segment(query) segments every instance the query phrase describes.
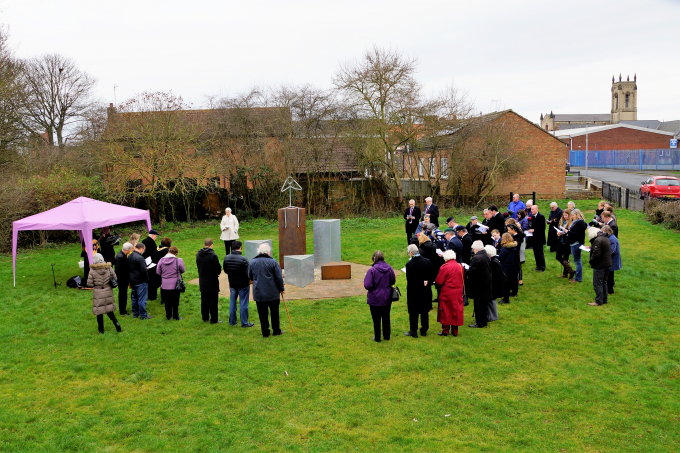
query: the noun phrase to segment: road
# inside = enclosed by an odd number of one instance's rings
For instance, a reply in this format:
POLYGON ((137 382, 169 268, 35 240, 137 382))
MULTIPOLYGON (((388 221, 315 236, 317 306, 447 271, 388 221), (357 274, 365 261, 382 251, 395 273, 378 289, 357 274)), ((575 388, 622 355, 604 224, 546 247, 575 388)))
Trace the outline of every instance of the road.
MULTIPOLYGON (((647 179, 652 176, 663 175, 663 172, 647 172, 643 171, 639 172, 635 172, 622 170, 604 169, 589 169, 588 174, 589 177, 601 181, 614 183, 630 189, 639 190, 642 181, 647 179)), ((580 171, 580 176, 585 176, 585 168, 581 167, 573 167, 573 170, 580 171)), ((670 176, 678 177, 678 175, 671 172, 670 176)))

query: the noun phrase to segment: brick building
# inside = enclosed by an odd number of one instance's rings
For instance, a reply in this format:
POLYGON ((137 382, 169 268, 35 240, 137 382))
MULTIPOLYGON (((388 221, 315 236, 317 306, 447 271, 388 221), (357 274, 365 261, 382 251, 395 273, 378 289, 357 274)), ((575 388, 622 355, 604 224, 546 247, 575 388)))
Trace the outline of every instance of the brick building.
POLYGON ((565 142, 571 151, 586 150, 586 134, 589 150, 619 150, 642 149, 664 149, 670 147, 670 139, 674 138, 676 134, 672 132, 641 127, 623 123, 619 124, 590 128, 586 131, 585 129, 575 129, 555 132, 556 137, 565 142))
MULTIPOLYGON (((504 195, 513 192, 525 194, 535 191, 540 198, 556 198, 564 194, 565 188, 565 164, 568 159, 568 147, 551 133, 511 110, 499 111, 473 119, 475 124, 502 125, 507 130, 512 142, 509 146, 517 153, 521 153, 523 164, 519 171, 508 178, 499 180, 490 195, 504 195)), ((429 146, 426 141, 419 151, 409 153, 404 156, 404 177, 410 179, 428 179, 432 184, 438 183, 442 194, 447 193, 449 178, 448 171, 450 166, 455 164, 450 158, 454 147, 464 138, 472 151, 476 145, 483 146, 481 142, 485 140, 480 129, 470 131, 464 126, 449 134, 446 140, 440 140, 436 146, 429 146)))

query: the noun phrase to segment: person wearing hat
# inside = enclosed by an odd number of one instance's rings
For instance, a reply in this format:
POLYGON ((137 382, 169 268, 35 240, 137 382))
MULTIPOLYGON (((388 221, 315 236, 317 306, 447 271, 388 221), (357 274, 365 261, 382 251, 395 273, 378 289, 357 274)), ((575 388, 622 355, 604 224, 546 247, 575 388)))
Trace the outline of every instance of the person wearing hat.
MULTIPOLYGON (((145 250, 142 256, 144 259, 151 257, 153 263, 158 264, 158 261, 156 257, 157 247, 156 240, 159 233, 155 230, 151 229, 148 234, 148 236, 141 242, 145 245, 145 250)), ((156 269, 152 269, 151 274, 151 278, 148 279, 148 287, 147 300, 157 300, 158 286, 156 278, 156 269)))
POLYGON ((416 231, 418 227, 418 220, 421 216, 421 212, 420 208, 415 205, 415 200, 411 199, 409 202, 409 206, 404 210, 405 227, 407 238, 407 243, 410 244, 410 241, 416 231))
POLYGON ((455 229, 455 228, 458 224, 456 222, 454 217, 452 216, 447 218, 446 223, 447 227, 455 229))
POLYGON ((462 264, 463 245, 460 239, 456 234, 456 232, 454 228, 449 227, 444 230, 444 234, 446 241, 446 250, 451 250, 455 252, 455 261, 462 264))
POLYGON ((471 238, 473 242, 476 240, 483 240, 482 235, 479 231, 480 225, 478 218, 478 216, 473 215, 467 225, 466 229, 471 238))

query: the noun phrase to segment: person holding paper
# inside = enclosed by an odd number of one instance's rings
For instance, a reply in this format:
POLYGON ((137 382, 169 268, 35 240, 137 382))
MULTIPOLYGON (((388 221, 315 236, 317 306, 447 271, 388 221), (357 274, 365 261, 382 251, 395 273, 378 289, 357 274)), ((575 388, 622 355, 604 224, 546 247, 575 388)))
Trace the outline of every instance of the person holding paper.
POLYGON ((445 238, 447 242, 446 246, 446 250, 452 250, 455 254, 455 259, 459 264, 462 263, 463 245, 460 239, 456 234, 455 229, 451 227, 444 229, 445 238))
POLYGON ((575 272, 571 267, 569 260, 571 253, 568 231, 571 226, 572 221, 571 218, 571 210, 567 208, 563 211, 562 216, 557 226, 553 227, 559 242, 556 254, 556 259, 563 267, 563 273, 559 278, 567 278, 571 279, 574 278, 575 272))
POLYGON ((469 265, 471 260, 471 255, 472 245, 473 241, 466 228, 462 225, 458 225, 455 229, 458 236, 462 244, 462 263, 469 265))
POLYGON ((536 267, 534 270, 540 272, 544 272, 546 268, 545 258, 543 249, 546 242, 545 232, 546 222, 545 217, 539 213, 538 205, 532 205, 532 227, 529 231, 533 236, 533 250, 535 259, 536 267))
MULTIPOLYGON (((157 248, 156 240, 159 233, 155 230, 150 230, 148 235, 142 242, 145 246, 145 250, 143 256, 147 261, 148 264, 152 263, 157 264, 156 254, 157 248), (150 258, 151 262, 148 262, 148 258, 150 258)), ((153 269, 151 277, 148 281, 148 300, 157 300, 159 282, 155 275, 155 269, 153 269)))
POLYGON ((411 199, 409 202, 409 206, 404 210, 405 227, 407 238, 407 244, 410 244, 411 239, 415 233, 418 227, 418 220, 421 216, 421 212, 420 208, 416 206, 415 200, 411 199))
POLYGON ((230 255, 232 249, 232 245, 234 241, 239 239, 238 231, 239 229, 239 223, 235 215, 232 214, 231 208, 227 207, 225 210, 225 214, 222 219, 221 224, 221 231, 222 231, 220 239, 224 241, 225 246, 226 256, 230 255))
POLYGON ((425 235, 421 235, 419 238, 419 254, 430 261, 432 275, 429 276, 430 285, 433 285, 440 268, 443 265, 444 261, 442 257, 438 255, 436 245, 425 235))
POLYGON ((497 206, 493 203, 488 209, 490 216, 488 223, 488 227, 487 244, 492 244, 490 232, 494 230, 498 230, 501 235, 507 231, 505 227, 505 220, 502 214, 498 210, 497 206))
POLYGON ((468 297, 472 298, 474 302, 474 309, 475 323, 468 326, 472 328, 483 328, 487 326, 488 318, 488 307, 493 296, 491 261, 481 241, 475 241, 472 245, 472 249, 474 253, 472 260, 466 275, 466 290, 468 297))
POLYGON ((147 302, 148 282, 149 280, 147 268, 147 263, 143 256, 146 246, 142 243, 137 243, 133 252, 128 258, 129 272, 129 279, 131 291, 131 305, 134 318, 147 319, 154 318, 147 311, 147 302))
MULTIPOLYGON (((408 246, 407 250, 411 259, 406 265, 407 293, 407 307, 409 315, 410 330, 403 335, 413 338, 418 338, 418 323, 419 317, 421 322, 420 332, 421 336, 426 336, 429 328, 429 311, 433 309, 432 301, 433 267, 430 260, 420 255, 423 249, 419 249, 413 244, 408 246)), ((425 240, 420 244, 432 244, 426 236, 420 235, 425 240)))
POLYGON ((438 219, 439 217, 439 212, 438 208, 432 201, 432 197, 427 197, 425 200, 425 206, 423 211, 423 215, 428 214, 430 215, 430 222, 434 224, 438 227, 439 225, 438 219))
POLYGON ((579 209, 572 209, 571 214, 572 222, 568 232, 568 241, 570 245, 571 254, 574 259, 575 271, 574 276, 569 281, 573 283, 582 282, 583 275, 581 257, 581 248, 584 244, 585 240, 585 234, 587 227, 584 216, 579 209))
POLYGON ((558 225, 562 217, 562 211, 559 207, 556 202, 552 202, 550 206, 551 210, 548 221, 548 235, 547 244, 550 248, 550 252, 556 252, 559 245, 559 241, 554 227, 558 225))
POLYGON ((609 239, 606 234, 596 228, 592 227, 588 229, 588 235, 591 245, 589 262, 593 270, 593 285, 596 296, 595 301, 587 304, 591 306, 600 306, 608 303, 608 289, 607 280, 609 269, 612 265, 611 247, 609 239))

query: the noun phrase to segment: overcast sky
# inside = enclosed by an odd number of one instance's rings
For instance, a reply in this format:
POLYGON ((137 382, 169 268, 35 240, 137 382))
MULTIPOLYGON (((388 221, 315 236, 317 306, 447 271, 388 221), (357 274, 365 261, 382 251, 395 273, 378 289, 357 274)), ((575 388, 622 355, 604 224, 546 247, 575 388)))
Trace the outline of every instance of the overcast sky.
POLYGON ((232 96, 254 85, 311 84, 327 89, 340 62, 359 57, 371 45, 396 48, 419 59, 418 77, 428 93, 436 93, 451 83, 468 92, 480 112, 509 108, 538 123, 540 113, 610 113, 611 75, 638 75, 638 119, 680 120, 680 50, 680 0, 612 1, 532 1, 452 1, 276 1, 158 0, 154 1, 0 0, 0 21, 9 27, 10 41, 20 58, 55 52, 73 58, 81 68, 98 79, 97 95, 108 102, 114 102, 114 84, 118 103, 145 90, 171 90, 198 107, 205 105, 205 95, 232 96))

